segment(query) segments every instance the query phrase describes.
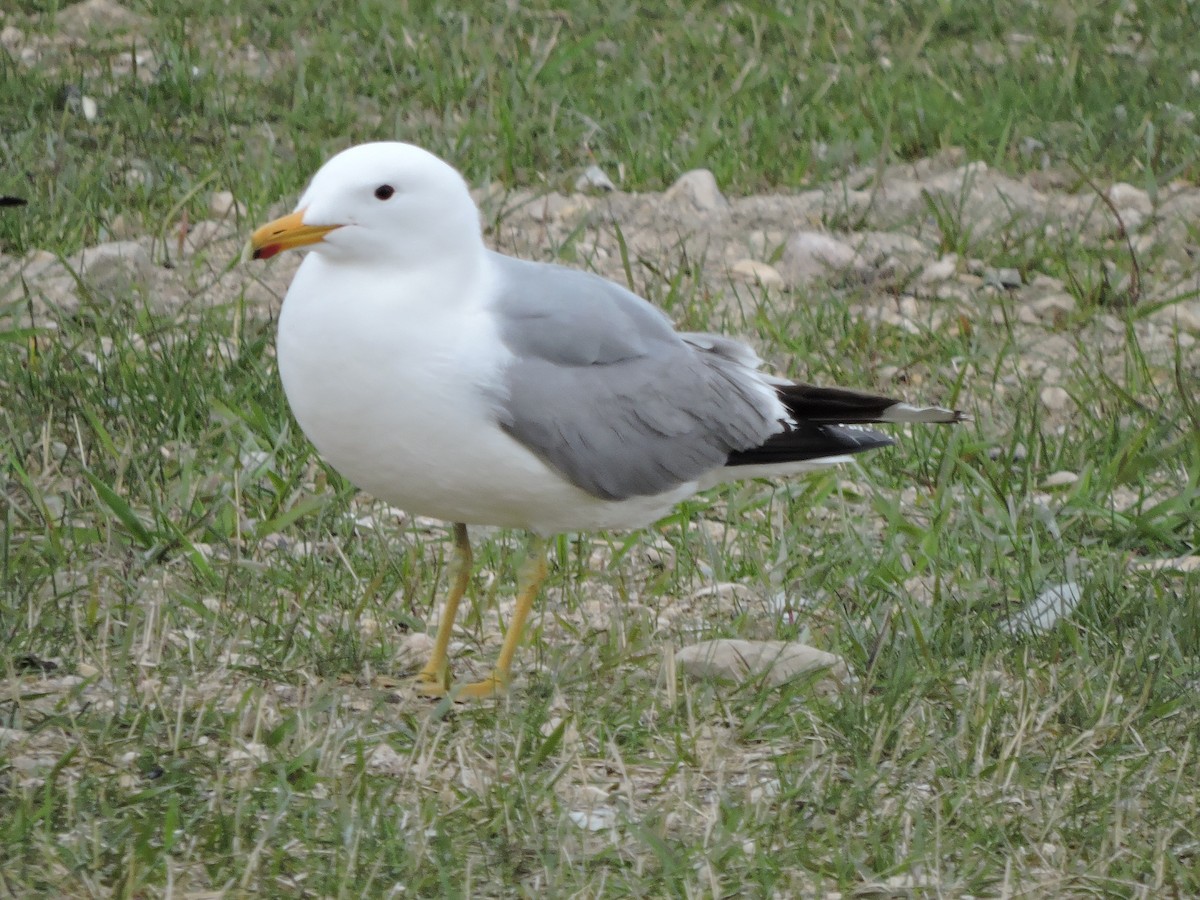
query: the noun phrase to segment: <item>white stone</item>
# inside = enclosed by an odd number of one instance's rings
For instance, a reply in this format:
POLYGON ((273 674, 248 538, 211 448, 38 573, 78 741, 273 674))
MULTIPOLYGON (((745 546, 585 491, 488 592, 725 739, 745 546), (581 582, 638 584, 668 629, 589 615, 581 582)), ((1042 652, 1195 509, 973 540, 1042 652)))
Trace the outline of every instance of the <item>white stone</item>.
POLYGON ((873 231, 854 234, 850 239, 856 251, 862 258, 873 262, 890 257, 898 258, 915 265, 930 255, 933 249, 916 237, 899 232, 885 232, 873 231))
POLYGON ((126 185, 131 188, 147 187, 151 187, 155 180, 146 163, 140 161, 136 161, 125 168, 122 174, 126 185))
POLYGON ((699 678, 715 678, 739 683, 764 678, 769 686, 777 687, 803 674, 817 670, 827 669, 836 681, 845 682, 848 678, 848 670, 844 661, 838 656, 803 644, 780 641, 755 641, 735 639, 715 639, 683 648, 675 654, 676 663, 689 675, 699 678))
POLYGON ((22 259, 19 267, 22 277, 29 281, 37 280, 43 277, 50 277, 69 274, 62 265, 57 255, 45 250, 36 249, 31 251, 22 259))
POLYGON ((1164 307, 1149 316, 1151 321, 1164 326, 1173 331, 1177 329, 1184 332, 1191 332, 1200 335, 1200 302, 1185 303, 1181 302, 1164 307))
POLYGON ((784 280, 776 268, 766 263, 747 258, 737 260, 730 268, 732 274, 744 280, 757 283, 765 287, 770 287, 782 285, 784 280))
POLYGON ((224 219, 231 216, 240 219, 245 216, 244 207, 237 201, 232 193, 228 191, 216 191, 211 194, 209 208, 211 216, 215 219, 224 219))
POLYGON ((395 665, 398 670, 418 669, 426 664, 432 656, 434 645, 434 638, 423 632, 410 632, 401 638, 395 653, 395 665))
POLYGON ((230 225, 224 222, 209 219, 197 222, 190 226, 186 236, 185 249, 193 251, 204 248, 217 240, 232 237, 233 233, 230 225))
POLYGON ((615 190, 615 185, 603 169, 596 165, 590 165, 576 180, 574 186, 576 191, 585 192, 593 191, 610 192, 615 190))
POLYGON ((376 773, 390 775, 401 775, 411 770, 412 766, 411 760, 401 755, 386 743, 380 743, 373 748, 366 758, 366 764, 368 769, 376 773))
MULTIPOLYGON (((1153 206, 1148 193, 1127 183, 1117 182, 1110 187, 1107 193, 1107 197, 1112 203, 1124 216, 1127 211, 1132 211, 1140 214, 1143 220, 1152 213, 1153 206)), ((1125 223, 1129 228, 1129 222, 1125 223)))
POLYGON ((1045 478, 1041 483, 1041 487, 1048 490, 1059 489, 1071 486, 1079 481, 1079 474, 1065 470, 1053 473, 1045 478))
POLYGON ((1049 587, 1035 598, 1001 623, 1012 633, 1044 633, 1052 628, 1062 619, 1071 614, 1083 599, 1082 588, 1074 581, 1049 587))
POLYGON ((1035 343, 1029 346, 1022 358, 1022 362, 1034 358, 1063 365, 1067 364, 1077 358, 1078 352, 1073 339, 1061 334, 1053 334, 1044 336, 1035 343))
POLYGON ((934 284, 948 280, 956 275, 960 262, 958 254, 947 254, 925 265, 917 279, 918 283, 925 285, 934 284))
POLYGON ((1064 283, 1059 279, 1042 273, 1035 273, 1029 283, 1030 287, 1034 290, 1044 294, 1049 293, 1057 293, 1065 291, 1064 283))
POLYGON ((702 213, 710 213, 728 209, 729 203, 721 192, 712 172, 706 169, 699 169, 686 172, 665 192, 662 200, 666 203, 683 203, 702 213))
POLYGON ((61 32, 73 38, 83 38, 96 34, 108 34, 116 32, 144 28, 150 23, 146 17, 129 10, 111 0, 85 0, 60 10, 56 17, 56 23, 61 32))
POLYGON ((1039 319, 1059 322, 1075 312, 1077 305, 1072 295, 1065 293, 1053 293, 1027 304, 1039 319))
POLYGON ((999 269, 990 269, 984 273, 984 284, 1006 289, 1011 289, 1021 287, 1023 282, 1020 272, 1014 268, 1003 268, 999 269))
POLYGON ((0 726, 0 745, 11 743, 24 740, 30 736, 30 733, 24 730, 5 727, 0 726))
POLYGON ((572 206, 567 197, 557 192, 551 192, 535 198, 526 207, 527 213, 532 220, 539 223, 548 223, 561 219, 565 210, 572 206))
POLYGON ((1055 386, 1049 386, 1042 389, 1040 393, 1040 398, 1042 403, 1046 409, 1052 412, 1061 412, 1067 409, 1071 403, 1071 399, 1069 393, 1061 387, 1055 386))
POLYGON ((1023 324, 1040 324, 1041 318, 1033 309, 1028 306, 1023 305, 1017 308, 1017 320, 1023 324))
POLYGON ((814 231, 799 231, 788 240, 778 266, 783 276, 794 283, 807 281, 853 270, 865 271, 867 267, 862 259, 850 245, 826 233, 814 231))
POLYGON ((93 287, 111 290, 125 289, 133 285, 144 284, 149 277, 153 267, 149 253, 141 244, 134 241, 119 241, 86 248, 73 259, 75 270, 84 281, 93 287))
POLYGON ((612 806, 602 805, 586 810, 572 810, 568 812, 569 819, 578 827, 585 830, 595 832, 613 828, 617 821, 617 812, 612 806))

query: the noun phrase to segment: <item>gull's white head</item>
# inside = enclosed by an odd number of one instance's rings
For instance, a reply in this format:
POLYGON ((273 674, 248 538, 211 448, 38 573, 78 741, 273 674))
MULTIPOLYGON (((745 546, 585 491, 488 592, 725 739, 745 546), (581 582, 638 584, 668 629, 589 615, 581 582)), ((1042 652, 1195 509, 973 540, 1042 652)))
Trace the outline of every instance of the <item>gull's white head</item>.
POLYGON ((380 142, 353 146, 330 159, 317 171, 293 213, 256 229, 248 247, 255 259, 266 259, 282 251, 306 246, 332 259, 405 266, 440 259, 457 252, 478 253, 483 247, 478 211, 460 174, 441 159, 418 147, 400 142, 380 142))

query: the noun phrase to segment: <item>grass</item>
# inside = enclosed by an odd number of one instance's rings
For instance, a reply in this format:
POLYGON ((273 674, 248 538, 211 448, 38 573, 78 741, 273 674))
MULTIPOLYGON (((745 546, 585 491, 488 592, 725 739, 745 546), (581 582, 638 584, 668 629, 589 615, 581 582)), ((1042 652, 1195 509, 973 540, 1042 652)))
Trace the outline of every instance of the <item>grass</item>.
MULTIPOLYGON (((660 189, 690 167, 705 166, 733 193, 824 182, 840 171, 888 157, 920 158, 947 146, 963 146, 971 158, 1018 170, 1041 165, 1042 156, 1083 162, 1094 176, 1116 175, 1146 186, 1196 174, 1197 140, 1190 113, 1200 52, 1180 37, 1197 23, 1171 4, 1103 2, 1080 11, 1067 4, 980 4, 969 2, 814 4, 788 11, 734 3, 704 9, 666 0, 647 10, 645 4, 522 4, 486 13, 427 3, 366 2, 339 14, 312 0, 260 11, 232 12, 226 2, 155 4, 147 30, 157 65, 138 60, 120 36, 47 51, 43 65, 28 67, 0 54, 0 119, 5 137, 0 188, 49 200, 19 219, 5 216, 0 237, 8 247, 74 247, 100 239, 121 214, 126 226, 153 232, 177 204, 191 205, 194 220, 205 212, 195 186, 211 184, 238 194, 254 216, 301 183, 331 151, 357 141, 401 136, 457 160, 475 184, 498 178, 517 185, 553 181, 598 161, 627 189, 660 189), (90 124, 63 104, 69 85, 99 100, 102 114, 90 124)), ((56 21, 47 11, 24 28, 53 36, 56 21)), ((26 3, 31 12, 58 5, 26 3)))
MULTIPOLYGON (((80 310, 44 329, 18 291, 0 320, 4 492, 0 597, 0 888, 16 896, 280 895, 781 896, 863 892, 925 895, 1196 896, 1200 614, 1196 571, 1150 571, 1132 562, 1197 554, 1200 454, 1194 350, 1147 345, 1143 309, 1122 307, 1093 281, 1076 285, 1077 309, 1050 334, 1069 340, 1062 385, 1081 402, 1070 419, 1048 417, 1020 363, 1028 347, 1011 315, 912 333, 869 314, 891 302, 864 288, 741 295, 741 311, 703 275, 705 261, 682 257, 632 261, 634 281, 683 324, 750 334, 782 370, 800 361, 811 379, 872 386, 881 364, 903 365, 912 396, 970 398, 974 425, 905 435, 899 447, 836 474, 783 485, 741 484, 696 499, 650 534, 564 537, 518 664, 524 681, 508 702, 459 708, 414 703, 393 690, 446 582, 447 533, 398 516, 325 469, 290 418, 273 368, 273 323, 242 297, 213 306, 201 280, 181 313, 162 314, 145 294, 85 291, 80 310), (802 680, 779 689, 685 681, 668 648, 716 636, 798 639, 843 655, 857 679, 836 693, 802 680), (1008 620, 1049 585, 1078 581, 1084 599, 1067 620, 1044 634, 1014 634, 1008 620), (1066 470, 1080 479, 1057 493, 1039 489, 1049 473, 1066 470), (744 586, 716 597, 701 589, 725 581, 744 586)), ((1192 24, 1172 4, 1010 5, 951 3, 813 5, 782 13, 746 5, 513 6, 491 18, 439 4, 155 5, 146 32, 161 69, 127 74, 128 38, 48 44, 38 66, 0 55, 0 193, 28 196, 30 207, 0 215, 0 250, 63 254, 119 233, 164 234, 183 210, 202 220, 211 190, 232 190, 256 222, 338 146, 398 135, 453 157, 475 182, 561 187, 596 160, 627 189, 660 190, 687 168, 709 166, 729 194, 821 184, 852 168, 920 158, 952 145, 1018 176, 1041 168, 1031 140, 1101 184, 1120 178, 1150 189, 1196 175, 1200 153, 1186 115, 1197 57, 1192 24), (68 83, 100 101, 91 124, 57 101, 68 83)), ((936 207, 948 248, 1027 272, 1065 273, 1121 252, 1074 236, 972 233, 964 210, 936 207)), ((523 537, 476 534, 479 570, 461 620, 460 678, 494 657, 523 537)), ((53 6, 36 2, 14 23, 34 39, 58 35, 53 6)))

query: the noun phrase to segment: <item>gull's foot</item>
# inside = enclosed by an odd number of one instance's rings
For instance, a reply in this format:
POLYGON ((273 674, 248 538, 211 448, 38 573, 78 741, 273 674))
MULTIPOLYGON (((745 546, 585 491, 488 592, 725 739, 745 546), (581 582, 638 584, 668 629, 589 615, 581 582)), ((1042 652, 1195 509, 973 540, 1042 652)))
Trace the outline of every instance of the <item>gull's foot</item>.
POLYGON ((412 686, 417 695, 437 699, 450 695, 457 702, 494 697, 506 693, 508 683, 494 674, 481 681, 454 685, 450 681, 448 672, 443 673, 423 670, 413 679, 412 686))
POLYGON ((466 683, 452 688, 451 693, 455 701, 490 698, 504 694, 507 689, 507 682, 494 674, 485 679, 477 682, 466 683))
POLYGON ((450 681, 448 667, 440 670, 434 670, 424 669, 417 674, 413 680, 412 684, 415 691, 418 695, 434 698, 444 697, 450 691, 450 681))

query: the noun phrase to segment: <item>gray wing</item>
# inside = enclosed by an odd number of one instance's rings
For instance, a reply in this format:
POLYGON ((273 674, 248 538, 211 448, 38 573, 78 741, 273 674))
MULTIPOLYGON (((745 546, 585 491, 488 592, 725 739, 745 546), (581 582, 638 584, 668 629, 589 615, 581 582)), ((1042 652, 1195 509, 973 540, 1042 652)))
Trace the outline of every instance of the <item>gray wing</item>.
POLYGON ((581 489, 610 501, 661 493, 724 465, 732 453, 758 446, 781 429, 782 408, 750 365, 758 359, 743 345, 717 335, 678 335, 664 315, 645 300, 595 275, 552 265, 533 263, 492 254, 502 285, 494 307, 501 324, 501 337, 517 358, 506 372, 506 395, 498 401, 499 425, 581 489))

